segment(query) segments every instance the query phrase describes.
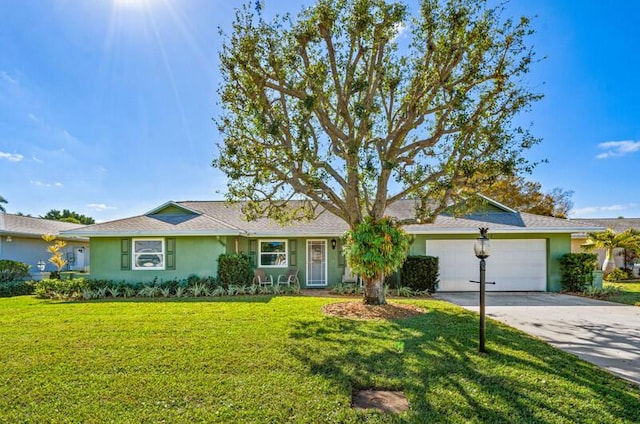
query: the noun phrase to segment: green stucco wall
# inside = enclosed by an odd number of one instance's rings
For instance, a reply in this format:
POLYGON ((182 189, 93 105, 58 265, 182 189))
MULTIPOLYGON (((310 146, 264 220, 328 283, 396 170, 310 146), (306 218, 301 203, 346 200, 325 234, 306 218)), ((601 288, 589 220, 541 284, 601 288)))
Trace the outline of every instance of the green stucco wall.
MULTIPOLYGON (((554 292, 559 292, 561 289, 561 279, 559 258, 566 253, 571 252, 571 234, 534 233, 520 234, 509 234, 489 233, 491 239, 543 239, 547 240, 547 291, 554 292)), ((475 235, 457 235, 444 234, 440 235, 417 235, 410 248, 410 255, 426 255, 426 240, 462 240, 467 239, 472 240, 478 237, 475 235)), ((474 255, 470 249, 469 255, 474 255)))
MULTIPOLYGON (((257 244, 258 240, 283 239, 287 239, 290 252, 291 241, 295 241, 295 263, 292 263, 293 256, 289 254, 289 266, 296 266, 299 270, 299 279, 302 287, 306 287, 307 269, 306 270, 307 240, 325 240, 327 248, 327 287, 331 287, 341 283, 343 272, 344 274, 344 261, 340 257, 341 248, 339 238, 259 238, 251 238, 237 237, 238 252, 246 253, 253 257, 253 253, 250 246, 252 240, 257 244), (332 239, 336 240, 336 248, 332 250, 331 243, 332 239)), ((278 275, 285 274, 287 270, 287 265, 280 268, 264 268, 267 274, 273 276, 274 281, 277 281, 278 275)), ((227 245, 227 253, 235 253, 236 238, 229 238, 227 245)))
POLYGON ((162 280, 182 279, 194 274, 201 277, 216 276, 218 267, 217 261, 220 254, 224 253, 226 249, 226 238, 213 236, 207 237, 202 236, 198 237, 175 237, 176 243, 176 263, 175 270, 122 270, 120 264, 121 255, 120 244, 122 238, 92 238, 90 251, 91 261, 90 278, 132 282, 149 282, 155 279, 162 280))
MULTIPOLYGON (((185 278, 193 274, 203 277, 208 276, 217 276, 218 265, 217 261, 220 254, 242 252, 251 255, 251 241, 266 240, 277 238, 260 238, 200 236, 201 237, 176 237, 176 269, 163 271, 153 270, 120 270, 120 238, 92 238, 90 251, 91 257, 91 278, 119 281, 140 282, 151 281, 155 278, 165 280, 185 278)), ((547 239, 547 290, 554 292, 560 291, 560 276, 559 257, 571 251, 571 239, 569 234, 534 233, 530 234, 490 234, 491 239, 547 239)), ((297 266, 302 287, 306 287, 306 272, 307 238, 286 238, 289 247, 295 239, 295 264, 291 263, 294 257, 290 253, 288 266, 273 268, 264 268, 268 275, 272 275, 275 282, 279 274, 284 274, 289 266, 297 266)), ((328 288, 339 284, 344 271, 344 259, 340 257, 341 247, 339 237, 335 250, 331 246, 331 238, 314 238, 310 240, 325 240, 327 247, 327 264, 328 288)), ((417 235, 410 248, 409 255, 425 255, 426 240, 451 239, 476 239, 476 234, 462 235, 417 235)))

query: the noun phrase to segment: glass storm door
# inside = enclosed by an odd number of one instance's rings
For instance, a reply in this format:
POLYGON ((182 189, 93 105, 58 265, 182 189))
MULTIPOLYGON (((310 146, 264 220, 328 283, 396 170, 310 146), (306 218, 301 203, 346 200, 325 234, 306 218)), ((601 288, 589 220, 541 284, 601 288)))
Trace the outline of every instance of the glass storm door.
POLYGON ((327 286, 327 245, 326 240, 307 240, 307 280, 306 285, 309 287, 314 287, 327 286))

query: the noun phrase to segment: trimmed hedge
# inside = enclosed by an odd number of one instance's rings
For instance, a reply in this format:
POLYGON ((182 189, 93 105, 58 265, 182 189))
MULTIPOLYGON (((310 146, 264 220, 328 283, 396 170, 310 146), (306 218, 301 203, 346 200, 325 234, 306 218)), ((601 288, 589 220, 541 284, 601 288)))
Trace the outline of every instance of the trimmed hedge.
POLYGON ((597 255, 592 253, 567 253, 560 258, 561 278, 561 286, 564 291, 575 292, 581 292, 587 289, 593 282, 593 272, 597 266, 597 255))
POLYGON ((34 290, 34 282, 30 281, 4 281, 0 283, 0 297, 7 297, 27 295, 33 294, 34 290))
POLYGON ((228 287, 230 285, 247 285, 252 283, 253 277, 253 273, 251 268, 249 255, 241 254, 221 254, 218 259, 218 283, 224 287, 228 287))
POLYGON ((634 278, 633 271, 632 269, 624 268, 615 268, 614 271, 605 276, 605 280, 610 282, 617 281, 629 280, 634 278))
POLYGON ((30 266, 27 264, 22 262, 10 260, 0 260, 0 282, 9 282, 21 280, 28 277, 29 275, 30 266))
POLYGON ((78 299, 82 297, 83 291, 89 287, 88 281, 83 278, 77 278, 65 280, 53 279, 50 278, 37 281, 35 287, 35 295, 40 298, 55 299, 78 299))
POLYGON ((403 287, 408 287, 414 290, 424 291, 425 290, 431 293, 435 292, 439 281, 438 279, 439 275, 438 267, 439 261, 437 257, 427 256, 408 256, 405 261, 401 269, 400 275, 401 279, 401 283, 403 287))

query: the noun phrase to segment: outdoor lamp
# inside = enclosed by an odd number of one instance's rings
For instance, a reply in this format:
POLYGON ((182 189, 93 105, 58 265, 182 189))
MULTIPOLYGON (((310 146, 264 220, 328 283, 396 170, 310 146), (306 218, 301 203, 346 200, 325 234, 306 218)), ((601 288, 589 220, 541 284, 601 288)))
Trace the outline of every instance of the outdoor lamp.
POLYGON ((332 251, 333 250, 335 250, 337 243, 336 239, 332 239, 331 242, 332 251))
POLYGON ((42 259, 37 262, 37 267, 40 272, 43 272, 45 268, 46 264, 42 259))
POLYGON ((480 228, 480 237, 477 238, 474 245, 474 251, 476 256, 480 259, 485 259, 490 256, 491 250, 491 245, 490 241, 487 237, 488 228, 480 228))
POLYGON ((479 352, 485 353, 485 298, 486 284, 496 284, 493 282, 486 283, 486 266, 485 259, 489 257, 491 252, 491 243, 487 236, 488 228, 479 228, 480 233, 480 237, 477 238, 474 245, 474 252, 476 257, 480 259, 480 281, 471 281, 471 282, 480 284, 479 303, 480 322, 479 329, 479 352))

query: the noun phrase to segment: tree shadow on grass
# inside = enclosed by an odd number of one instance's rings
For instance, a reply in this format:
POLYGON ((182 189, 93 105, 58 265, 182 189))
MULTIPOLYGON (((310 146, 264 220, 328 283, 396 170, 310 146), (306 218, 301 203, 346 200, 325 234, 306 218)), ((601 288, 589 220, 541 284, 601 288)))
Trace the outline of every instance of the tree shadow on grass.
POLYGON ((492 422, 568 422, 596 420, 600 422, 615 421, 635 421, 640 415, 640 390, 588 364, 505 325, 489 321, 487 329, 489 354, 477 353, 478 315, 456 309, 435 309, 419 317, 394 321, 358 321, 327 317, 322 320, 297 322, 290 332, 292 354, 308 368, 309 372, 332 381, 347 392, 367 388, 403 390, 409 399, 412 409, 398 420, 433 422, 453 421, 492 422))

